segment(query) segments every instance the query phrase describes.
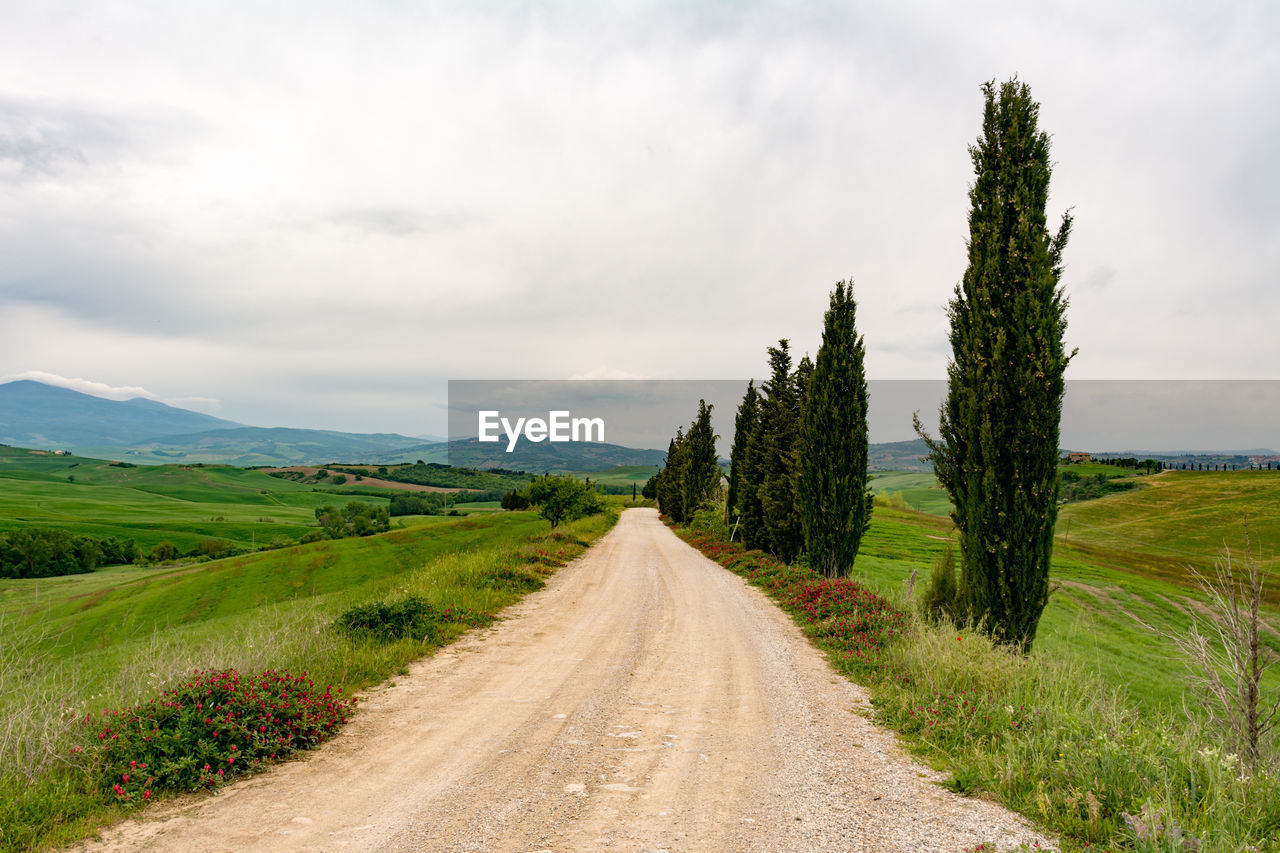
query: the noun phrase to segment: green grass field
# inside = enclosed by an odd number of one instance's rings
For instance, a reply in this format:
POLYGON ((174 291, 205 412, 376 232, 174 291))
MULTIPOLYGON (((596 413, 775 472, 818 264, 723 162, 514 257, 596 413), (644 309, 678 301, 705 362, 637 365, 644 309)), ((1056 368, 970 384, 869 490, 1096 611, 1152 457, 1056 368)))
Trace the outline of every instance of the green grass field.
MULTIPOLYGON (((0 851, 76 838, 116 812, 87 782, 70 750, 87 746, 91 733, 79 719, 148 700, 193 671, 232 667, 244 672, 278 669, 309 673, 317 683, 340 686, 348 693, 382 681, 435 646, 412 638, 383 643, 353 640, 331 628, 336 615, 354 605, 418 595, 437 607, 492 614, 520 597, 522 589, 503 580, 512 572, 541 574, 549 564, 572 557, 612 525, 616 512, 562 525, 554 534, 534 512, 488 513, 466 518, 421 518, 407 528, 372 537, 325 541, 179 568, 116 567, 84 575, 0 582, 0 769, 0 851)), ((465 630, 459 623, 445 641, 465 630)))
POLYGON ((869 484, 876 496, 888 503, 928 514, 946 516, 951 512, 951 504, 947 495, 938 483, 932 472, 889 472, 873 475, 869 484))
POLYGON ((588 476, 592 482, 607 486, 625 487, 629 488, 633 484, 639 489, 659 470, 657 466, 620 466, 608 470, 584 472, 575 472, 574 476, 580 479, 588 476))
MULTIPOLYGON (((1248 516, 1254 550, 1273 571, 1269 597, 1271 622, 1280 629, 1280 583, 1275 574, 1275 552, 1280 541, 1280 472, 1184 472, 1142 477, 1151 487, 1066 506, 1060 511, 1051 576, 1056 586, 1041 620, 1033 655, 1073 661, 1113 682, 1142 708, 1169 710, 1183 700, 1186 670, 1169 643, 1145 628, 1140 621, 1161 630, 1184 630, 1200 596, 1187 566, 1210 568, 1226 541, 1240 557, 1243 553, 1243 521, 1248 516)), ((955 537, 950 519, 878 505, 854 567, 854 578, 899 600, 913 571, 917 590, 923 587, 933 562, 955 537)), ((1267 640, 1280 652, 1280 634, 1271 633, 1267 640)), ((904 479, 930 475, 893 475, 904 479)), ((1271 681, 1280 687, 1280 671, 1271 681)))
POLYGON ((224 466, 151 466, 117 467, 106 461, 0 447, 0 530, 29 526, 52 527, 87 536, 133 538, 144 551, 166 539, 185 551, 210 538, 223 539, 245 548, 265 545, 279 536, 295 541, 316 523, 314 511, 319 506, 357 501, 385 503, 383 498, 315 491, 312 486, 293 483, 256 471, 224 466))

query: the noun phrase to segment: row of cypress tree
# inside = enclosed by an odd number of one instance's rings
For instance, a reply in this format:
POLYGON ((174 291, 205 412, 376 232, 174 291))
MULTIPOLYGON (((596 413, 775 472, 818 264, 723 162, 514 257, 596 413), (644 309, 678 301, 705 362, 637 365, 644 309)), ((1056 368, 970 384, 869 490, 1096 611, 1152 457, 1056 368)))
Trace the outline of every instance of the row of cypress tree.
MULTIPOLYGON (((929 446, 928 458, 953 505, 962 559, 951 612, 984 628, 997 641, 1025 652, 1030 649, 1049 594, 1049 570, 1057 512, 1059 436, 1065 370, 1074 353, 1064 346, 1067 300, 1061 287, 1062 255, 1073 223, 1069 213, 1051 233, 1046 214, 1051 170, 1049 136, 1038 128, 1039 108, 1026 85, 1016 79, 984 85, 983 131, 970 152, 976 176, 970 190, 968 265, 949 305, 951 358, 937 441, 916 421, 916 429, 929 446)), ((805 358, 793 368, 787 340, 769 348, 770 376, 758 389, 750 382, 736 416, 726 510, 745 543, 791 561, 805 553, 811 566, 829 576, 848 574, 871 516, 872 500, 867 488, 867 406, 863 340, 857 335, 851 286, 841 281, 833 294, 816 363, 805 358)), ((664 510, 678 518, 687 516, 699 486, 658 495, 664 510)), ((684 470, 691 436, 679 435, 667 467, 684 470)))
POLYGON ((736 416, 726 512, 747 546, 765 550, 790 563, 804 553, 812 567, 829 577, 848 575, 871 517, 873 502, 867 486, 868 431, 867 422, 868 399, 864 366, 865 345, 856 328, 856 308, 851 282, 840 281, 832 293, 816 362, 804 356, 794 368, 787 339, 768 349, 770 376, 758 388, 750 381, 736 416))
POLYGON ((670 443, 664 468, 655 476, 652 486, 663 512, 677 522, 689 521, 697 510, 714 506, 720 489, 722 475, 717 461, 716 442, 718 437, 714 432, 711 419, 712 405, 700 399, 698 412, 687 432, 680 428, 670 443))
POLYGON ((770 376, 757 388, 751 380, 736 415, 727 491, 722 508, 716 500, 720 477, 710 416, 712 407, 700 400, 698 416, 687 432, 680 430, 669 446, 667 462, 654 487, 662 511, 677 522, 689 520, 697 510, 718 507, 749 547, 763 549, 790 563, 806 553, 812 566, 830 577, 848 575, 871 516, 872 498, 867 486, 867 400, 863 341, 856 331, 856 308, 851 283, 840 281, 832 294, 816 363, 805 356, 794 367, 787 339, 768 349, 770 376))

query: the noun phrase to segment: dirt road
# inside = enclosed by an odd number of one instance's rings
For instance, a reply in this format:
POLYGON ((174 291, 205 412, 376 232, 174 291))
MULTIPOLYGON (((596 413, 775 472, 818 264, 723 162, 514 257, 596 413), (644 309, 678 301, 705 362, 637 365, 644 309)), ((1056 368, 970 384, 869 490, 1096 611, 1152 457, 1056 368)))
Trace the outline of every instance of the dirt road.
POLYGON ((345 732, 311 756, 232 786, 194 804, 168 804, 109 830, 83 850, 276 851, 956 851, 980 843, 1045 842, 1009 813, 987 802, 954 797, 931 782, 938 777, 903 756, 890 737, 858 714, 866 704, 861 689, 834 675, 786 617, 758 592, 676 539, 650 510, 629 510, 612 532, 494 627, 417 664, 393 686, 374 691, 345 732))

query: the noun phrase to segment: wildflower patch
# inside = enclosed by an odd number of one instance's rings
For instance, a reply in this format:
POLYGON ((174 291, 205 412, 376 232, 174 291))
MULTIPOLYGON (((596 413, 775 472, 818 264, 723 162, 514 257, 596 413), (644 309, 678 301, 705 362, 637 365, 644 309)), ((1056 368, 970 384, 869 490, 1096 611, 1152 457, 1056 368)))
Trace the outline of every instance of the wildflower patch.
POLYGON ((243 676, 233 669, 194 673, 183 685, 132 709, 104 712, 102 722, 86 715, 84 724, 96 727, 100 751, 97 762, 101 791, 111 799, 128 804, 142 804, 161 791, 186 792, 219 786, 229 779, 318 744, 335 734, 354 710, 355 699, 342 699, 327 686, 321 692, 305 674, 297 675, 269 670, 254 676, 243 676))

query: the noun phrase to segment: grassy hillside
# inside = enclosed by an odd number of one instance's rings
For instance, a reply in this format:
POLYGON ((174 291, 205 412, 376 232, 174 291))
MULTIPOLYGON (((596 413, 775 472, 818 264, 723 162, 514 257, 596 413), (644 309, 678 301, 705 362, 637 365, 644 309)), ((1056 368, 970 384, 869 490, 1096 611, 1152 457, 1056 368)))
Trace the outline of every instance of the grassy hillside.
POLYGON ((0 584, 0 742, 0 851, 21 850, 36 842, 54 843, 82 836, 115 812, 109 795, 95 788, 86 772, 96 731, 79 720, 145 701, 199 670, 235 668, 245 673, 273 669, 308 673, 317 684, 339 687, 347 694, 390 677, 406 664, 519 598, 556 565, 580 552, 614 522, 612 513, 563 525, 554 535, 534 513, 489 513, 465 519, 423 518, 408 528, 373 537, 322 542, 177 569, 113 568, 87 575, 0 584), (353 605, 402 599, 414 594, 437 608, 471 614, 466 620, 445 623, 439 636, 379 642, 352 638, 332 628, 336 616, 353 605))
POLYGON ((938 483, 932 472, 891 472, 871 475, 870 486, 875 494, 886 502, 927 514, 945 516, 949 514, 952 508, 948 496, 938 483))
MULTIPOLYGON (((1243 553, 1243 519, 1249 517, 1254 549, 1274 571, 1280 543, 1280 472, 1176 472, 1141 478, 1151 486, 1061 508, 1051 575, 1057 586, 1039 626, 1034 655, 1075 661, 1118 685, 1136 703, 1151 710, 1175 708, 1183 699, 1185 671, 1169 644, 1141 626, 1138 620, 1162 629, 1184 629, 1200 598, 1186 566, 1211 567, 1225 540, 1238 555, 1243 553)), ((933 562, 955 537, 949 519, 878 505, 855 565, 855 577, 876 589, 900 597, 913 571, 918 589, 924 585, 933 562)), ((1280 629, 1280 582, 1272 581, 1269 598, 1272 623, 1280 629)), ((1280 634, 1270 634, 1268 641, 1280 652, 1280 634)), ((909 483, 910 475, 893 475, 909 483)))
POLYGON ((294 540, 315 526, 314 508, 353 500, 385 502, 379 498, 317 492, 311 486, 292 483, 260 472, 221 466, 146 466, 124 467, 98 460, 0 446, 0 530, 31 526, 51 527, 97 537, 115 536, 134 539, 145 549, 167 539, 184 551, 209 538, 223 539, 242 547, 266 544, 278 536, 294 540))
POLYGON ((1246 526, 1256 551, 1259 547, 1264 564, 1274 570, 1280 563, 1280 471, 1172 471, 1141 478, 1147 488, 1065 506, 1059 515, 1058 536, 1074 553, 1092 557, 1102 564, 1186 584, 1187 563, 1205 569, 1225 544, 1238 552, 1244 549, 1246 526))

